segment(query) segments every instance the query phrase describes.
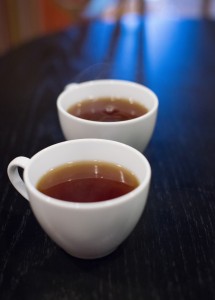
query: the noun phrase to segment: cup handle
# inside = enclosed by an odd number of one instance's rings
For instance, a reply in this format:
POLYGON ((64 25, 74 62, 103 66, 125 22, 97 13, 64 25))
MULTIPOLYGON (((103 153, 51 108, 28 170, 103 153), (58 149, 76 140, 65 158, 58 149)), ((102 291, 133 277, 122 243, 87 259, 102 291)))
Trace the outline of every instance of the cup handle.
POLYGON ((76 83, 69 83, 71 84, 67 84, 64 89, 65 90, 70 90, 75 88, 80 84, 76 83))
POLYGON ((20 167, 24 169, 26 168, 30 161, 30 159, 25 157, 20 156, 12 160, 8 166, 7 170, 8 176, 11 182, 16 189, 25 199, 29 201, 29 199, 25 183, 24 182, 20 176, 18 171, 18 167, 20 167))

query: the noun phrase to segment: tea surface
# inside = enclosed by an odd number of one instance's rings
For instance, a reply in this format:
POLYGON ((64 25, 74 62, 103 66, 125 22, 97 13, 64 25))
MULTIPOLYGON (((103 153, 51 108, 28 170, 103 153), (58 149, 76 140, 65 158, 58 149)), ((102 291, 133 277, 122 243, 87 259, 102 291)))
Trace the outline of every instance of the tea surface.
POLYGON ((96 202, 108 200, 118 197, 130 192, 139 185, 138 178, 128 170, 118 165, 100 161, 86 161, 82 162, 71 162, 51 170, 40 179, 37 185, 37 189, 41 192, 51 197, 59 199, 59 200, 75 202, 96 202))
POLYGON ((133 119, 142 116, 148 112, 147 108, 141 104, 132 100, 121 98, 111 97, 107 97, 103 98, 87 99, 74 104, 68 110, 69 113, 77 117, 88 120, 95 121, 106 122, 110 122, 123 121, 133 119))

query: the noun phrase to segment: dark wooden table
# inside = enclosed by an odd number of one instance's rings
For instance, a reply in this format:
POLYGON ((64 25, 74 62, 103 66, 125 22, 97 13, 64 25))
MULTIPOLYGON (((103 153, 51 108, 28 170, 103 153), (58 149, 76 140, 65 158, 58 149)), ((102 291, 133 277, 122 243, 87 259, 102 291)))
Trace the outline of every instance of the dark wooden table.
POLYGON ((126 16, 116 23, 97 21, 93 21, 67 30, 61 33, 36 40, 8 53, 0 58, 0 99, 1 103, 0 138, 1 179, 0 184, 0 299, 45 300, 67 299, 82 300, 122 300, 215 299, 215 23, 211 21, 168 21, 126 16), (89 261, 77 259, 70 256, 53 243, 40 227, 32 213, 28 202, 11 186, 6 173, 7 165, 15 157, 21 155, 30 157, 42 148, 64 140, 58 121, 56 109, 56 98, 66 84, 96 78, 111 78, 126 79, 142 83, 151 88, 157 93, 160 103, 157 125, 154 135, 145 153, 152 167, 152 183, 147 205, 142 217, 132 234, 114 253, 102 259, 89 261))

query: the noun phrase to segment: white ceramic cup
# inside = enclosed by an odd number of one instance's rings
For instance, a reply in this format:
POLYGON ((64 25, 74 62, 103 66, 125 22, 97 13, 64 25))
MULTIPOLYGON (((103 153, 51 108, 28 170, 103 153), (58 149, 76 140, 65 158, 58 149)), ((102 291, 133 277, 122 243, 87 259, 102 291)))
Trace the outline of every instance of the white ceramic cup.
POLYGON ((35 154, 31 159, 24 157, 18 157, 11 161, 8 167, 8 175, 10 180, 16 189, 29 201, 34 214, 44 231, 61 247, 70 254, 76 257, 90 259, 102 257, 110 253, 120 245, 132 231, 140 218, 146 202, 150 183, 151 173, 151 169, 149 164, 145 157, 137 150, 127 145, 113 141, 98 139, 79 139, 81 140, 67 141, 53 145, 35 154), (49 197, 37 190, 36 185, 41 176, 54 167, 73 161, 83 161, 86 160, 96 160, 109 162, 120 165, 128 169, 135 174, 141 184, 132 191, 120 197, 102 202, 82 203, 68 202, 49 197), (19 166, 24 169, 23 180, 20 176, 18 170, 19 166))
POLYGON ((77 84, 69 84, 66 88, 59 96, 57 100, 57 106, 60 124, 64 135, 67 140, 86 138, 98 138, 118 141, 129 145, 142 152, 148 144, 154 131, 158 108, 158 100, 156 95, 151 90, 144 86, 133 82, 120 80, 95 80, 77 84), (124 121, 110 122, 104 122, 85 120, 70 114, 67 111, 70 106, 80 101, 92 98, 107 97, 119 97, 131 99, 144 105, 148 109, 148 113, 144 115, 134 119, 124 121))

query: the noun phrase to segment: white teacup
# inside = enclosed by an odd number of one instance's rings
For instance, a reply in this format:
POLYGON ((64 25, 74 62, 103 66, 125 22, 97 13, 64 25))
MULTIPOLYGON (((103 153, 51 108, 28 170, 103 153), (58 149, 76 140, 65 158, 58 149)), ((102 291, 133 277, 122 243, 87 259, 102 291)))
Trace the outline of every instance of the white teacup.
POLYGON ((64 135, 67 140, 86 138, 98 138, 118 141, 129 145, 142 152, 148 144, 154 131, 158 108, 158 100, 156 95, 151 90, 144 86, 133 82, 118 80, 95 80, 77 84, 70 84, 59 96, 57 102, 57 106, 60 123, 64 135), (70 114, 67 112, 68 108, 76 103, 89 98, 99 98, 102 97, 118 97, 131 99, 145 106, 149 110, 146 114, 140 117, 131 120, 112 122, 104 122, 85 120, 70 114))
POLYGON ((110 253, 120 245, 128 236, 134 228, 141 216, 147 199, 150 183, 151 173, 151 169, 149 164, 145 157, 137 150, 127 145, 113 141, 98 139, 79 139, 81 140, 68 141, 53 145, 35 154, 31 159, 24 157, 17 157, 8 165, 8 175, 15 188, 29 201, 34 214, 44 231, 61 247, 70 254, 76 257, 90 259, 102 257, 110 253), (139 186, 130 192, 118 198, 100 202, 82 203, 68 202, 49 197, 37 190, 36 186, 38 181, 45 173, 51 169, 71 161, 85 161, 98 160, 112 163, 120 165, 134 173, 139 181, 139 186), (23 181, 18 172, 18 167, 24 168, 23 181))

